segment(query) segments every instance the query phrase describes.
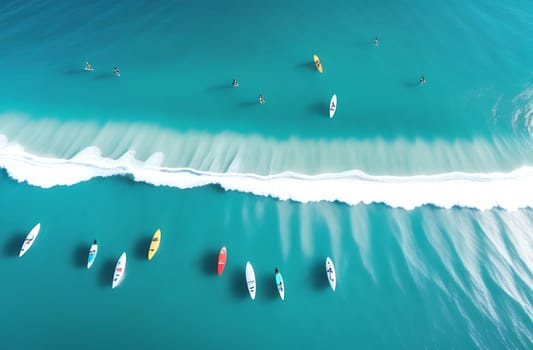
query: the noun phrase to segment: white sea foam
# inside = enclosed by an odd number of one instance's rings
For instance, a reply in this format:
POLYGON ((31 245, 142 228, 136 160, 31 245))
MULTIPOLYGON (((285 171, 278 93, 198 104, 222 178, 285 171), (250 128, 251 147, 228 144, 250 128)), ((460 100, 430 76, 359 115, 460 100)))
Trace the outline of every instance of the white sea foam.
POLYGON ((353 238, 360 252, 362 263, 374 282, 376 282, 376 274, 374 270, 374 265, 371 258, 371 238, 369 226, 369 220, 367 207, 360 205, 350 207, 349 215, 350 229, 353 238))
POLYGON ((101 125, 94 122, 60 121, 56 118, 37 119, 14 113, 0 114, 0 135, 5 135, 0 142, 0 146, 9 142, 23 145, 27 153, 61 159, 70 159, 88 147, 98 147, 103 157, 115 159, 134 149, 136 159, 145 161, 150 158, 151 164, 169 168, 187 168, 218 173, 251 173, 261 175, 271 175, 289 171, 302 174, 313 175, 329 172, 337 173, 358 169, 368 174, 381 175, 399 175, 436 174, 454 171, 481 173, 512 170, 521 165, 532 164, 531 150, 533 146, 529 138, 483 136, 463 139, 421 138, 401 138, 385 139, 378 137, 359 139, 332 137, 328 135, 322 138, 291 137, 287 139, 277 139, 254 134, 242 134, 231 132, 210 133, 194 130, 184 132, 168 129, 149 123, 130 123, 108 122, 101 125))
POLYGON ((307 206, 299 206, 299 212, 300 234, 301 250, 306 257, 311 257, 313 254, 313 240, 312 233, 313 235, 312 226, 313 228, 312 219, 314 214, 314 208, 307 206))
MULTIPOLYGON (((494 297, 488 289, 487 284, 482 275, 482 265, 486 259, 486 253, 480 243, 482 240, 480 237, 481 233, 475 227, 476 223, 471 212, 462 212, 458 215, 454 215, 452 220, 450 212, 444 214, 450 217, 449 222, 453 224, 458 233, 450 235, 451 240, 457 254, 463 265, 468 272, 470 287, 469 292, 470 298, 483 313, 495 323, 500 323, 500 319, 496 310, 494 297)), ((449 226, 449 232, 453 232, 449 226)))
POLYGON ((512 102, 514 106, 512 121, 515 128, 519 122, 523 123, 524 128, 527 129, 530 134, 533 135, 533 86, 528 85, 525 89, 512 99, 512 102))
MULTIPOLYGON (((532 242, 530 231, 532 222, 529 210, 509 211, 490 210, 486 211, 461 210, 457 211, 437 210, 422 208, 423 226, 426 237, 455 283, 446 282, 446 293, 453 296, 460 314, 471 303, 493 322, 501 338, 504 339, 505 329, 512 329, 527 339, 532 339, 528 326, 533 319, 533 309, 530 299, 532 277, 530 268, 533 261, 531 252, 532 242), (521 307, 526 316, 525 324, 522 313, 512 308, 502 311, 500 291, 502 291, 521 307)), ((469 317, 465 313, 465 319, 470 326, 469 317)), ((470 327, 473 332, 476 327, 470 327)))
MULTIPOLYGON (((443 224, 443 216, 440 211, 430 210, 422 210, 422 216, 423 230, 425 233, 429 243, 435 252, 439 257, 442 263, 453 280, 462 292, 466 293, 466 288, 464 283, 455 269, 455 265, 454 264, 457 260, 452 249, 452 245, 448 241, 448 234, 445 230, 448 225, 443 224)), ((447 293, 449 293, 448 286, 443 290, 447 293)), ((449 234, 455 234, 454 232, 449 234)))
POLYGON ((323 216, 325 222, 327 226, 328 231, 331 242, 331 250, 333 254, 333 258, 337 261, 337 275, 339 275, 338 270, 342 268, 342 261, 343 261, 341 245, 341 239, 343 228, 341 224, 341 219, 338 215, 338 213, 328 202, 328 205, 321 206, 320 211, 323 216))
MULTIPOLYGON (((516 231, 502 234, 494 211, 487 211, 489 212, 476 213, 475 217, 487 239, 486 242, 490 242, 490 246, 484 249, 486 256, 486 260, 491 261, 485 267, 496 284, 508 295, 521 305, 524 311, 533 322, 533 310, 527 296, 522 294, 520 289, 515 282, 515 278, 519 278, 524 283, 531 289, 531 279, 527 272, 522 269, 520 264, 514 265, 504 239, 509 235, 516 235, 518 233, 527 237, 529 235, 525 232, 516 231)), ((524 261, 526 265, 532 261, 524 261)))
POLYGON ((417 245, 415 238, 411 232, 414 232, 410 218, 405 211, 392 211, 390 219, 390 224, 392 227, 391 232, 396 238, 406 260, 407 266, 416 284, 420 287, 423 285, 424 281, 429 279, 430 275, 426 267, 423 257, 419 256, 422 250, 417 245))
MULTIPOLYGON (((58 185, 71 185, 97 177, 127 175, 138 181, 181 188, 217 184, 225 189, 302 202, 323 201, 337 201, 352 205, 360 203, 385 203, 393 207, 413 208, 427 204, 443 207, 461 206, 482 209, 497 207, 508 209, 531 207, 533 203, 533 166, 518 166, 531 164, 531 147, 525 140, 476 138, 469 140, 446 141, 439 139, 429 141, 420 139, 368 140, 335 139, 307 140, 294 137, 287 140, 275 140, 256 135, 243 135, 232 133, 209 134, 198 132, 182 133, 148 124, 108 123, 101 125, 91 122, 60 122, 54 118, 34 119, 12 113, 0 115, 0 167, 4 168, 12 178, 45 188, 58 185)), ((529 89, 519 98, 528 100, 529 89)))
POLYGON ((279 228, 280 238, 284 259, 287 259, 290 251, 291 245, 291 225, 290 220, 292 219, 292 215, 293 207, 286 202, 278 202, 277 205, 278 214, 279 222, 279 228))
POLYGON ((384 203, 394 207, 409 209, 428 204, 446 208, 457 206, 485 209, 497 207, 511 210, 533 206, 533 167, 525 167, 506 173, 471 173, 453 172, 434 175, 402 176, 377 176, 366 174, 358 170, 316 175, 306 175, 290 172, 268 175, 259 175, 250 173, 201 171, 191 168, 174 168, 159 166, 164 156, 156 154, 144 162, 137 160, 133 151, 129 151, 116 159, 103 157, 97 147, 88 147, 69 159, 64 159, 38 156, 25 151, 22 147, 16 144, 6 143, 0 150, 0 167, 4 168, 12 178, 45 188, 60 185, 71 185, 97 177, 104 177, 116 175, 129 175, 136 181, 185 189, 212 184, 219 184, 224 189, 251 193, 263 196, 269 196, 283 200, 292 200, 300 202, 337 201, 352 205, 360 203, 384 203))

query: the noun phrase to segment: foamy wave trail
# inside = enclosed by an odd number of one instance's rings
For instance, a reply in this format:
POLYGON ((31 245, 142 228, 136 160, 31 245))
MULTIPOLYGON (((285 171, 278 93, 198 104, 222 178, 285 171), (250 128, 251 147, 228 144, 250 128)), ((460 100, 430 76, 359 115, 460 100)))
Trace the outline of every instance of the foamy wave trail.
POLYGON ((521 123, 523 123, 523 127, 533 136, 533 86, 528 85, 525 89, 512 99, 512 101, 514 108, 512 122, 515 127, 521 123))
POLYGON ((8 142, 4 136, 0 141, 0 165, 14 179, 45 188, 60 185, 71 185, 97 177, 105 177, 119 175, 130 176, 136 181, 185 189, 212 184, 217 184, 226 190, 233 190, 298 202, 337 201, 352 205, 360 203, 384 203, 390 206, 409 209, 428 204, 446 208, 457 206, 485 209, 498 207, 511 210, 533 206, 533 167, 525 167, 506 173, 471 173, 453 172, 434 175, 402 176, 373 176, 358 170, 314 175, 305 175, 292 172, 284 172, 267 176, 250 173, 201 171, 191 168, 174 168, 161 166, 164 158, 164 153, 155 153, 145 161, 136 160, 134 151, 129 151, 117 159, 103 157, 98 147, 89 147, 68 159, 39 156, 26 152, 22 146, 8 142))
POLYGON ((57 118, 34 118, 16 113, 0 114, 0 135, 5 135, 10 142, 22 145, 28 153, 69 160, 90 146, 98 147, 102 156, 112 159, 118 159, 131 150, 135 150, 135 158, 144 161, 154 154, 164 152, 164 159, 160 165, 169 168, 187 168, 218 173, 232 172, 271 175, 288 171, 309 175, 346 172, 357 168, 366 174, 408 176, 423 174, 429 175, 453 172, 478 173, 509 172, 522 166, 533 166, 533 141, 530 137, 502 136, 481 136, 468 139, 446 139, 402 138, 384 139, 379 137, 363 139, 332 137, 311 139, 300 136, 294 136, 287 139, 278 139, 255 134, 245 134, 227 131, 216 133, 194 130, 185 132, 151 123, 134 123, 61 120, 57 118))

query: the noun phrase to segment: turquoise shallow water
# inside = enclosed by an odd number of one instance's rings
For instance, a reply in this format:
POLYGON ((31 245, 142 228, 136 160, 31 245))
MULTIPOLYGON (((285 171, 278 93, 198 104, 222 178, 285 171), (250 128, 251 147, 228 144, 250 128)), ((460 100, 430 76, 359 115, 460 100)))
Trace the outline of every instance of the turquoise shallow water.
POLYGON ((302 2, 210 1, 194 2, 121 2, 13 1, 0 4, 2 54, 0 60, 0 165, 5 169, 0 178, 0 295, 2 348, 202 348, 415 349, 525 349, 533 347, 532 181, 533 88, 531 78, 533 5, 528 1, 488 2, 361 1, 302 2), (128 254, 127 276, 122 286, 111 290, 112 268, 123 250, 128 254), (25 234, 39 221, 43 230, 31 251, 20 260, 16 256, 25 234), (249 301, 243 269, 248 259, 254 264, 258 283, 257 300, 249 301), (337 292, 328 289, 323 263, 330 255, 338 268, 337 292), (161 250, 152 262, 145 259, 151 234, 159 227, 163 233, 161 250), (216 253, 223 243, 229 248, 228 266, 222 277, 215 276, 216 253), (85 270, 86 254, 93 239, 100 241, 100 251, 92 271, 85 270), (274 268, 278 266, 286 282, 286 301, 280 302, 274 284, 274 268), (334 120, 327 118, 328 101, 334 92, 340 101, 334 120), (311 62, 314 52, 322 58, 324 74, 316 73, 311 62), (94 73, 81 70, 87 59, 94 67, 94 73), (111 75, 114 64, 122 70, 120 79, 111 75), (416 83, 421 73, 428 79, 424 87, 416 83), (229 85, 234 77, 242 84, 236 90, 229 85), (261 92, 267 101, 262 107, 256 101, 261 92), (376 34, 381 39, 378 48, 371 44, 376 34), (350 187, 369 178, 368 186, 350 187), (213 174, 224 179, 203 180, 213 174))
POLYGON ((464 138, 510 128, 511 101, 532 78, 527 58, 533 55, 531 46, 521 44, 531 35, 529 2, 515 1, 508 5, 489 5, 477 1, 466 7, 460 0, 445 4, 427 4, 415 1, 351 4, 338 0, 328 4, 328 10, 312 3, 253 2, 228 1, 224 5, 202 0, 196 4, 165 3, 109 4, 103 2, 83 7, 71 2, 32 2, 5 4, 1 21, 7 30, 2 33, 2 41, 11 48, 2 58, 0 69, 8 84, 1 85, 3 110, 76 120, 156 120, 158 125, 207 131, 236 130, 284 138, 296 135, 307 137, 378 137, 464 138), (339 96, 338 118, 332 123, 326 118, 329 99, 334 92, 339 96), (315 74, 311 61, 314 52, 321 56, 325 70, 323 75, 315 74), (89 74, 80 69, 88 59, 96 70, 89 74), (111 72, 114 65, 121 67, 122 77, 114 80, 111 72), (427 77, 427 88, 419 89, 417 82, 422 73, 427 77), (265 106, 255 104, 258 93, 264 93, 267 102, 265 106), (235 76, 241 83, 240 89, 232 89, 229 84, 235 76), (381 39, 379 48, 370 44, 377 34, 381 39), (496 117, 490 112, 497 105, 496 117))
POLYGON ((303 347, 312 349, 337 348, 528 348, 531 339, 528 327, 531 315, 530 272, 527 265, 528 250, 520 242, 530 243, 531 210, 507 213, 496 211, 418 209, 412 212, 378 205, 353 207, 331 203, 297 204, 243 194, 222 192, 213 187, 181 191, 174 189, 135 184, 121 178, 98 180, 74 186, 42 190, 22 184, 16 185, 3 176, 0 206, 2 214, 2 331, 4 344, 25 348, 145 348, 212 348, 220 345, 237 349, 253 347, 262 349, 303 347), (30 229, 39 220, 43 228, 31 250, 20 260, 17 255, 24 231, 30 229), (128 254, 126 278, 118 288, 111 290, 112 268, 123 250, 128 254), (256 300, 252 302, 247 295, 244 270, 247 259, 254 264, 258 288, 256 300), (338 278, 337 289, 333 294, 326 280, 324 261, 329 254, 335 260, 338 278), (146 258, 149 241, 156 228, 162 229, 162 244, 154 260, 148 262, 146 258), (216 276, 216 255, 222 243, 228 246, 228 264, 222 276, 216 276), (86 254, 93 239, 99 239, 100 249, 92 270, 85 270, 86 254), (279 300, 274 281, 274 267, 279 267, 285 279, 286 301, 279 300))

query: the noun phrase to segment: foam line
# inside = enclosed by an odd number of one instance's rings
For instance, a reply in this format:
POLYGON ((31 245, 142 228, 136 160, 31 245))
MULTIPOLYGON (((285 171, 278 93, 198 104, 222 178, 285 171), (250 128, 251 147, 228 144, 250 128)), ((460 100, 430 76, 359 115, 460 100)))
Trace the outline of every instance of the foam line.
POLYGON ((174 168, 159 166, 165 157, 162 153, 155 154, 144 162, 137 160, 133 151, 127 152, 118 159, 103 158, 99 149, 95 147, 88 147, 70 159, 50 158, 34 155, 25 151, 21 146, 0 140, 0 167, 6 169, 9 176, 18 181, 45 188, 61 185, 71 185, 97 177, 105 177, 117 175, 130 175, 135 181, 184 189, 218 183, 223 189, 252 193, 256 195, 269 196, 283 200, 292 200, 300 202, 337 201, 351 205, 375 203, 384 203, 390 206, 410 209, 427 204, 448 208, 455 206, 475 208, 484 210, 496 207, 511 210, 533 206, 533 167, 523 167, 507 173, 474 173, 454 172, 432 175, 402 176, 373 176, 357 170, 315 175, 306 175, 290 172, 286 172, 270 175, 259 175, 250 173, 201 171, 190 168, 174 168))
POLYGON ((257 134, 244 134, 228 131, 213 133, 197 130, 181 131, 151 123, 106 122, 62 120, 55 118, 35 118, 15 113, 0 114, 0 138, 5 135, 4 141, 24 146, 26 152, 53 158, 70 159, 89 147, 96 146, 106 158, 117 159, 130 150, 135 150, 135 159, 143 161, 156 154, 165 156, 153 159, 163 166, 171 168, 186 168, 219 173, 251 173, 265 176, 290 171, 302 174, 315 175, 328 172, 337 173, 358 169, 368 174, 407 176, 422 174, 430 175, 458 171, 470 173, 507 172, 523 165, 532 165, 531 150, 533 146, 533 139, 526 137, 486 135, 467 139, 418 138, 408 139, 401 137, 390 139, 376 137, 359 139, 336 137, 332 135, 319 138, 310 138, 297 134, 287 139, 279 139, 257 134))

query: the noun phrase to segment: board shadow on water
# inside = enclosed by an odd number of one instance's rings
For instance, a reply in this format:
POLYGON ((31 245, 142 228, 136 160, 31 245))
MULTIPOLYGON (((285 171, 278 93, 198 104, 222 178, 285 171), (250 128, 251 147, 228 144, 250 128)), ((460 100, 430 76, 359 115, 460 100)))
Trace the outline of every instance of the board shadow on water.
POLYGON ((276 284, 275 283, 275 276, 273 271, 271 274, 265 274, 261 276, 261 283, 258 285, 257 294, 260 290, 263 297, 270 300, 280 299, 276 284))
POLYGON ((148 252, 151 241, 152 238, 147 236, 141 236, 138 240, 135 246, 134 255, 136 259, 143 260, 147 260, 148 256, 148 252))
POLYGON ((67 75, 71 76, 74 75, 79 75, 85 72, 80 68, 70 68, 65 70, 64 69, 64 74, 67 75))
POLYGON ((326 274, 324 261, 320 260, 314 261, 310 270, 309 279, 312 288, 319 291, 326 289, 329 285, 326 274))
POLYGON ((208 92, 213 92, 228 91, 233 88, 235 88, 229 83, 227 84, 218 84, 210 86, 207 89, 208 92))
POLYGON ((213 250, 209 250, 204 253, 201 257, 199 262, 200 268, 205 275, 213 275, 217 274, 217 267, 218 251, 213 250))
POLYGON ((109 79, 114 78, 114 74, 110 73, 100 73, 93 78, 96 80, 105 80, 109 79))
POLYGON ((238 107, 243 108, 249 108, 254 106, 259 105, 259 104, 260 103, 255 100, 250 100, 248 101, 243 101, 238 104, 238 107))
POLYGON ((314 62, 310 59, 311 60, 300 63, 295 66, 296 69, 299 69, 311 71, 316 71, 316 68, 314 62))
POLYGON ((248 296, 248 292, 246 283, 245 270, 239 268, 231 272, 231 277, 230 275, 232 292, 236 299, 244 299, 248 296))
POLYGON ((23 234, 15 234, 8 240, 4 246, 3 252, 4 256, 11 257, 17 257, 19 253, 23 243, 26 236, 23 234))
MULTIPOLYGON (((110 257, 106 257, 108 258, 103 259, 99 267, 99 283, 101 287, 106 287, 111 288, 112 284, 113 277, 115 265, 118 260, 118 256, 116 259, 110 257)), ((95 265, 98 263, 95 261, 95 265)))
POLYGON ((319 116, 326 117, 324 118, 329 117, 329 106, 327 103, 313 102, 309 107, 309 112, 313 114, 319 116))
POLYGON ((415 88, 419 86, 420 85, 419 82, 413 81, 407 81, 403 83, 403 86, 406 88, 415 88))
POLYGON ((77 267, 80 268, 86 268, 89 249, 89 248, 88 244, 78 243, 73 251, 72 259, 72 263, 77 267))

